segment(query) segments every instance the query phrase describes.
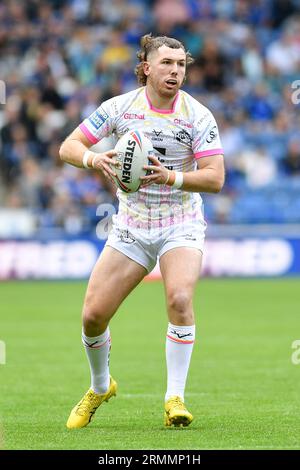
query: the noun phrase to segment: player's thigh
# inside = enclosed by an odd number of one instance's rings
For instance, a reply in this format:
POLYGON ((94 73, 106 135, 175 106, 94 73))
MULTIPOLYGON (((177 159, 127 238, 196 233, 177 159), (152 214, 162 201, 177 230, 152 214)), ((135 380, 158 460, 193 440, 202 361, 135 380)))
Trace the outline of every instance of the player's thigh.
POLYGON ((119 251, 109 246, 106 246, 100 256, 91 274, 88 285, 83 309, 91 311, 95 314, 104 315, 110 317, 117 309, 130 292, 134 289, 147 273, 145 268, 119 251))
POLYGON ((196 248, 192 247, 177 247, 169 250, 160 257, 160 268, 163 280, 168 303, 173 302, 175 298, 181 298, 182 302, 181 303, 192 301, 192 299, 196 283, 199 279, 201 269, 202 257, 202 252, 196 248))

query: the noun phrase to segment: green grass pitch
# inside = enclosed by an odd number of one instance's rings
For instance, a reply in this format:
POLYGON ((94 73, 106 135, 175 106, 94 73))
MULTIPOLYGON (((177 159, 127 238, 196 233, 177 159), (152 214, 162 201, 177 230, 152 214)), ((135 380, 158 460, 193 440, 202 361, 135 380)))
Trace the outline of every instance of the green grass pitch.
POLYGON ((186 391, 186 404, 196 419, 188 429, 165 429, 163 425, 163 402, 166 379, 164 343, 167 323, 163 287, 160 282, 142 283, 123 304, 111 323, 112 340, 111 372, 119 384, 118 396, 100 407, 89 427, 69 432, 64 425, 70 411, 89 386, 89 373, 84 351, 81 345, 81 309, 86 283, 76 282, 14 282, 0 284, 0 339, 6 343, 6 365, 0 365, 0 447, 6 449, 255 449, 300 449, 299 394, 300 366, 292 363, 292 342, 300 337, 299 280, 231 280, 200 280, 195 297, 195 309, 197 313, 197 334, 186 391))

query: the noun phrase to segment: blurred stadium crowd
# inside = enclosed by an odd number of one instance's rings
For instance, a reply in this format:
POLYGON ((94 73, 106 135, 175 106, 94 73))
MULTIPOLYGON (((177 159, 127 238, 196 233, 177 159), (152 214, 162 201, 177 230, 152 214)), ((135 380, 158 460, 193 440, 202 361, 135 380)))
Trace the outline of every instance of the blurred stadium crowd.
POLYGON ((0 4, 0 79, 6 83, 6 104, 0 105, 0 206, 8 208, 28 208, 35 214, 39 230, 55 228, 73 234, 91 231, 99 219, 95 210, 102 201, 116 204, 114 189, 97 174, 62 165, 57 152, 63 139, 104 100, 137 87, 134 71, 140 36, 146 33, 173 36, 182 41, 194 57, 184 89, 212 110, 218 122, 226 158, 227 176, 226 186, 220 195, 205 196, 206 218, 216 223, 267 223, 300 222, 300 107, 300 95, 291 85, 300 78, 300 0, 64 0, 41 1, 35 0, 2 0, 0 4))

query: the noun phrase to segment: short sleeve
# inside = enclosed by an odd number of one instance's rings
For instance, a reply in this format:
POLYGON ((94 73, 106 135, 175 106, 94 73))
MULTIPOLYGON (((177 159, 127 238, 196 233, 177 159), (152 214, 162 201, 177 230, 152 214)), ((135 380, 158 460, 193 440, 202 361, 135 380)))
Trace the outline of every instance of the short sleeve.
POLYGON ((79 127, 91 143, 91 144, 95 144, 105 137, 109 135, 113 132, 115 125, 115 119, 113 113, 111 109, 112 105, 111 100, 108 100, 100 105, 94 112, 79 125, 79 127))
POLYGON ((195 122, 194 127, 194 136, 192 145, 192 149, 194 154, 195 159, 219 154, 223 154, 223 151, 221 143, 217 124, 214 117, 210 111, 206 109, 205 114, 195 122))

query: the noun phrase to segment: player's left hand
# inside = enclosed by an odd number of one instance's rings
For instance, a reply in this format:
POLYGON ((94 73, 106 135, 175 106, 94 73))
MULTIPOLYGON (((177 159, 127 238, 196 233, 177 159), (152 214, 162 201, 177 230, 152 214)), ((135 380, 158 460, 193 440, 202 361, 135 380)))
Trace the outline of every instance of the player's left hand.
POLYGON ((145 165, 143 168, 149 173, 145 176, 141 177, 140 178, 142 182, 141 186, 143 187, 152 184, 165 184, 168 178, 168 171, 160 162, 157 157, 153 156, 148 156, 149 160, 154 163, 152 164, 154 165, 145 165))

